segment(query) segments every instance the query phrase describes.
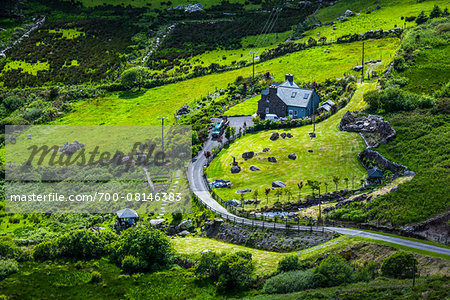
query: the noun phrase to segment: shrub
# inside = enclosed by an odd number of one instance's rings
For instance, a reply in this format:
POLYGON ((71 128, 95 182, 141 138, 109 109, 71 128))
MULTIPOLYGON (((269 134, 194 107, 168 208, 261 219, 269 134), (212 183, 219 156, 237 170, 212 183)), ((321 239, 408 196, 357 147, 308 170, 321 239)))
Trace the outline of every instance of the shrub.
POLYGON ((288 255, 290 256, 286 256, 281 259, 278 264, 278 271, 281 272, 286 272, 298 270, 300 269, 300 264, 299 259, 297 255, 288 255))
POLYGON ((434 97, 439 98, 450 98, 450 81, 449 81, 439 90, 435 92, 434 97))
POLYGON ((264 292, 270 294, 280 293, 278 294, 290 293, 299 291, 315 287, 315 276, 313 270, 307 270, 305 271, 292 271, 283 273, 269 279, 265 282, 264 287, 264 292))
POLYGON ((0 280, 1 280, 7 277, 9 275, 18 272, 18 262, 13 259, 3 259, 5 260, 0 260, 0 280))
POLYGON ((419 15, 415 20, 418 25, 425 23, 428 19, 428 17, 426 16, 424 11, 421 11, 421 13, 419 15))
POLYGON ((434 98, 428 96, 415 94, 410 92, 404 91, 398 88, 388 88, 381 91, 370 91, 364 94, 364 99, 369 105, 369 109, 372 111, 382 110, 386 112, 406 111, 410 111, 419 108, 427 108, 432 107, 435 103, 434 98))
MULTIPOLYGON (((115 250, 113 254, 113 259, 117 265, 122 266, 123 260, 128 256, 133 256, 138 260, 138 264, 133 264, 133 266, 137 266, 139 271, 152 270, 157 270, 167 266, 172 262, 173 253, 169 239, 160 231, 150 226, 136 226, 124 231, 117 242, 114 244, 115 250)), ((130 264, 132 259, 130 257, 125 261, 130 260, 130 264)))
POLYGON ((18 96, 13 95, 13 96, 6 97, 3 101, 3 103, 4 107, 11 111, 13 111, 25 105, 25 101, 21 98, 18 96))
POLYGON ((97 258, 107 254, 107 242, 102 239, 101 234, 97 234, 87 230, 79 230, 70 232, 58 238, 56 243, 57 247, 57 256, 59 257, 81 259, 86 259, 97 258))
POLYGON ((91 278, 89 282, 92 283, 97 283, 101 282, 102 277, 101 273, 97 271, 93 271, 91 274, 91 278))
POLYGON ((54 242, 52 241, 47 241, 39 244, 34 247, 32 254, 34 259, 38 261, 42 261, 54 259, 56 256, 56 247, 54 242))
POLYGON ((56 239, 56 240, 44 242, 36 245, 33 251, 33 259, 42 261, 56 258, 79 259, 85 259, 98 258, 109 253, 110 236, 107 234, 97 234, 87 230, 77 230, 65 234, 56 239))
POLYGON ((1 238, 0 241, 0 258, 17 258, 21 251, 20 250, 15 243, 11 239, 7 238, 1 238))
POLYGON ((219 276, 219 259, 222 256, 212 251, 210 252, 203 253, 195 267, 195 274, 200 277, 208 277, 217 280, 219 276))
POLYGON ((381 267, 381 271, 384 276, 396 278, 412 278, 414 272, 417 272, 417 261, 412 253, 401 251, 395 253, 388 257, 384 259, 381 267))
POLYGON ((352 267, 345 259, 338 255, 330 255, 321 262, 319 266, 315 269, 316 279, 318 284, 322 286, 335 286, 350 282, 353 271, 352 267))
POLYGON ((248 252, 241 251, 234 253, 225 255, 220 258, 218 267, 219 273, 219 279, 217 284, 219 289, 223 290, 240 288, 245 287, 251 282, 252 276, 254 270, 254 266, 252 260, 252 255, 248 252))
POLYGON ((131 274, 144 270, 148 267, 147 266, 146 262, 132 255, 128 255, 126 256, 125 256, 121 263, 121 267, 124 273, 131 274))

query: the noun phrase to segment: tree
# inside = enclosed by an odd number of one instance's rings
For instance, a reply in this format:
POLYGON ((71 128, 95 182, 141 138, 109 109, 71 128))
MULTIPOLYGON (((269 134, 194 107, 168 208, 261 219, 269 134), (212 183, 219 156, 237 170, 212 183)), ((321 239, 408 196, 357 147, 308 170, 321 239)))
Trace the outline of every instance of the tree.
POLYGON ((297 270, 299 270, 301 266, 298 255, 288 255, 284 257, 278 262, 278 271, 281 272, 287 272, 297 270))
POLYGON ((275 196, 279 197, 278 198, 278 203, 280 201, 280 197, 283 193, 283 190, 281 189, 277 189, 275 192, 275 196))
POLYGON ((340 180, 340 177, 339 177, 335 175, 334 175, 332 179, 332 180, 334 183, 336 187, 336 193, 338 189, 338 184, 340 180))
POLYGON ((421 13, 419 15, 415 20, 418 25, 425 23, 428 19, 427 16, 426 16, 424 11, 421 11, 421 13))
POLYGON ((346 184, 346 188, 348 189, 349 179, 350 178, 344 178, 344 180, 346 184))
POLYGON ((256 205, 256 203, 258 199, 257 200, 258 195, 258 191, 256 189, 253 193, 253 198, 255 202, 256 205))
POLYGON ((247 285, 250 281, 254 268, 252 261, 252 257, 250 253, 242 251, 234 253, 226 254, 224 253, 218 254, 214 252, 203 253, 194 269, 195 273, 199 279, 209 278, 217 282, 218 287, 221 289, 231 289, 247 285))
POLYGON ((403 251, 399 251, 384 259, 381 267, 381 271, 384 276, 403 279, 406 278, 412 278, 417 271, 417 261, 413 254, 403 251))
POLYGON ((441 17, 443 14, 443 13, 439 7, 438 5, 435 5, 430 13, 430 19, 441 17))
POLYGON ((301 182, 297 184, 297 186, 299 190, 299 201, 301 196, 301 191, 303 187, 303 181, 301 181, 301 182))
POLYGON ((156 228, 149 226, 136 226, 124 231, 115 245, 115 251, 112 258, 115 263, 120 266, 128 266, 132 265, 133 272, 137 272, 149 270, 157 270, 167 266, 171 263, 173 255, 171 244, 167 236, 156 228))
POLYGON ((292 194, 291 190, 286 188, 284 191, 286 196, 288 199, 289 202, 290 200, 290 199, 292 195, 292 194))
POLYGON ((326 43, 327 39, 327 37, 323 36, 319 38, 319 42, 320 42, 324 45, 326 43))
POLYGON ((266 198, 267 202, 266 204, 268 204, 268 196, 271 190, 270 188, 266 188, 265 191, 266 198))
POLYGON ((324 286, 335 286, 350 282, 353 271, 352 267, 345 259, 338 255, 330 255, 326 258, 325 258, 315 270, 316 277, 319 285, 324 286))
POLYGON ((314 38, 310 37, 308 41, 308 45, 312 47, 312 46, 316 46, 317 44, 317 42, 314 38))
POLYGON ((121 81, 122 85, 128 89, 131 89, 135 87, 138 87, 139 92, 140 91, 142 86, 147 78, 149 77, 149 73, 148 68, 142 67, 134 67, 124 71, 121 76, 121 81))

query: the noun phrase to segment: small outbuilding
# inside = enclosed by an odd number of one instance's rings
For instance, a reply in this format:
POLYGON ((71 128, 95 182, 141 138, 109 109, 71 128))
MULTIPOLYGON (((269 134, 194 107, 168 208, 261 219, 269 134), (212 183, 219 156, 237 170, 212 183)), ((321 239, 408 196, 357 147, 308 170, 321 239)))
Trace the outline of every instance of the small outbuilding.
POLYGON ((319 113, 326 112, 332 112, 336 111, 337 107, 335 103, 333 101, 329 100, 328 100, 323 103, 322 104, 317 110, 319 113))
POLYGON ((114 227, 118 230, 126 229, 136 224, 139 218, 139 216, 135 210, 129 208, 125 208, 120 210, 116 212, 117 217, 114 224, 114 227))
POLYGON ((376 167, 366 170, 368 171, 368 182, 372 184, 377 184, 382 182, 383 176, 383 172, 379 169, 376 167))

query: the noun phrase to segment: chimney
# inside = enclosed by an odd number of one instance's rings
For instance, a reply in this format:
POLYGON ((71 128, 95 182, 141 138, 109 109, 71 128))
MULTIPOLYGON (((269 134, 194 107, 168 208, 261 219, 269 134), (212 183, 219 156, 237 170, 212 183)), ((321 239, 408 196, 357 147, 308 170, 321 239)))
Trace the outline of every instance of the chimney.
POLYGON ((291 82, 292 84, 293 80, 293 77, 295 77, 291 74, 286 74, 285 76, 285 80, 291 82))
POLYGON ((277 86, 273 85, 272 84, 269 88, 269 95, 273 94, 277 94, 277 86))

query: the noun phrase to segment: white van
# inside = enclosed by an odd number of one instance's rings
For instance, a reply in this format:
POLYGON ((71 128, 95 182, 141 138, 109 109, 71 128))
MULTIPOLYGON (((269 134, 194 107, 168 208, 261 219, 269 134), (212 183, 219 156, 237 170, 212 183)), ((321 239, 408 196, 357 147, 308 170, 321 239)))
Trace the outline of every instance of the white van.
POLYGON ((266 120, 278 121, 281 119, 275 114, 266 114, 265 119, 266 120))

